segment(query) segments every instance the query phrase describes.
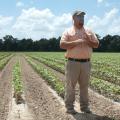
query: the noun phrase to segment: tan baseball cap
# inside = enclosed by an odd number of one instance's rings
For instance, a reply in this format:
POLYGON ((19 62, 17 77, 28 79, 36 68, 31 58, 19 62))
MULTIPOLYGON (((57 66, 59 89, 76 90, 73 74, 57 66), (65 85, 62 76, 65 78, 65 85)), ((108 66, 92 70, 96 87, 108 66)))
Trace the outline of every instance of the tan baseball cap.
POLYGON ((72 17, 77 16, 84 16, 86 13, 82 11, 77 10, 73 12, 72 17))

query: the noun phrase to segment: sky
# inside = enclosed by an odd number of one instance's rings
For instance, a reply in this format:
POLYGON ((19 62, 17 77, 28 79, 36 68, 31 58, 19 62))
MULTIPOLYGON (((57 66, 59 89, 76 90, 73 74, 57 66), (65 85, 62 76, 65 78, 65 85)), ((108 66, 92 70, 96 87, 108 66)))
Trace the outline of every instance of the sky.
POLYGON ((94 32, 102 37, 103 37, 108 34, 113 35, 120 35, 120 0, 0 0, 0 38, 4 37, 6 35, 11 35, 19 39, 26 38, 31 38, 34 40, 38 40, 42 38, 48 38, 57 37, 61 36, 63 32, 67 29, 72 26, 72 13, 76 10, 80 10, 85 12, 86 13, 85 18, 85 27, 89 28, 90 29, 94 32))

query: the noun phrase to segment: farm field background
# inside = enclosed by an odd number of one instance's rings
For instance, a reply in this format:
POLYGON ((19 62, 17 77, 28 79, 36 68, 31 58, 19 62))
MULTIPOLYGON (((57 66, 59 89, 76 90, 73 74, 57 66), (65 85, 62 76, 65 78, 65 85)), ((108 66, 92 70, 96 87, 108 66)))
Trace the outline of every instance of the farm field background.
MULTIPOLYGON (((120 54, 118 53, 94 53, 91 60, 92 64, 91 77, 90 84, 90 88, 93 89, 101 94, 102 94, 108 97, 113 99, 115 101, 120 102, 120 54)), ((40 53, 25 53, 31 58, 33 58, 30 60, 34 60, 34 59, 50 67, 55 70, 64 74, 65 68, 66 59, 64 57, 64 53, 53 52, 47 53, 42 52, 40 53)))
MULTIPOLYGON (((64 52, 0 52, 0 71, 1 69, 0 78, 0 120, 3 120, 7 118, 10 110, 10 104, 13 97, 13 92, 12 88, 16 88, 19 93, 25 95, 25 101, 28 105, 34 115, 38 118, 41 116, 43 117, 43 120, 48 118, 50 120, 59 119, 55 117, 55 113, 60 118, 64 120, 68 119, 73 120, 75 119, 78 120, 80 119, 80 115, 73 118, 65 114, 64 109, 62 112, 57 109, 62 107, 59 102, 57 108, 54 104, 54 99, 56 98, 51 97, 52 93, 47 92, 47 88, 43 87, 40 83, 45 84, 46 87, 49 86, 64 100, 64 92, 65 70, 65 64, 67 60, 64 57, 64 52), (44 112, 45 116, 40 112, 44 106, 44 111, 51 113, 47 116, 44 112), (15 81, 14 86, 12 81, 13 77, 15 79, 20 79, 17 81, 15 81), (33 103, 37 109, 34 109, 33 105, 28 103, 33 103), (53 107, 54 106, 54 110, 51 112, 50 111, 53 107), (13 68, 17 65, 16 69, 13 68), (45 94, 48 94, 46 98, 45 95, 45 94), (38 78, 34 77, 38 75, 38 78), (42 101, 44 97, 44 102, 42 101), (53 106, 52 105, 53 102, 53 106)), ((89 90, 90 106, 92 110, 100 120, 113 120, 111 119, 120 120, 120 53, 93 53, 91 61, 91 77, 90 81, 89 90)), ((76 102, 79 102, 79 87, 77 84, 76 89, 76 102)), ((97 120, 93 114, 93 120, 97 120)), ((86 117, 82 116, 84 119, 86 117)))

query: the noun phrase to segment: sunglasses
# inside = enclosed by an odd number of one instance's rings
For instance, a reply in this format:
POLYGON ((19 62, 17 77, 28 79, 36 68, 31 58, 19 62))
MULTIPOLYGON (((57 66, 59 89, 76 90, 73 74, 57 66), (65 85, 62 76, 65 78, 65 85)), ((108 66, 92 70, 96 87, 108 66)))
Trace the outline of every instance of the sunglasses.
POLYGON ((75 18, 82 23, 84 23, 84 16, 76 16, 75 18))

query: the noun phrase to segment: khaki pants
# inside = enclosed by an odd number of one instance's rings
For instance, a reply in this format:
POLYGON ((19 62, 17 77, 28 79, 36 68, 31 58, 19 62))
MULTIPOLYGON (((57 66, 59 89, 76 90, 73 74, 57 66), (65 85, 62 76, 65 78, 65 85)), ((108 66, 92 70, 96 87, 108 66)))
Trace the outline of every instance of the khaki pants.
POLYGON ((79 83, 80 95, 80 107, 84 109, 84 108, 88 107, 89 103, 88 105, 88 85, 90 77, 90 75, 91 63, 89 62, 80 62, 72 61, 68 60, 66 64, 65 77, 66 75, 65 86, 65 104, 67 109, 72 109, 74 108, 75 94, 75 87, 77 82, 79 83))

